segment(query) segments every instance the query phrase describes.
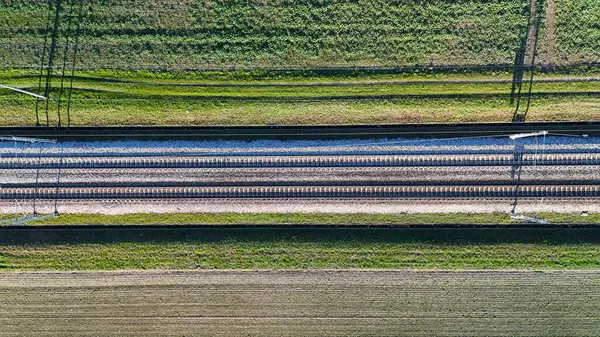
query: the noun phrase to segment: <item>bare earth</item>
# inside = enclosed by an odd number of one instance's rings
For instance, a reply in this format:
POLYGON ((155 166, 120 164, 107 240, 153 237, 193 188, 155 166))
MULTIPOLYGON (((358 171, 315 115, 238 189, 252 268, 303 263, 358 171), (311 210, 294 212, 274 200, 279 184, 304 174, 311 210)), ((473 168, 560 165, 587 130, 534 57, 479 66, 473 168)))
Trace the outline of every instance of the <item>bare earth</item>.
POLYGON ((210 271, 94 272, 90 273, 64 272, 0 273, 0 335, 39 336, 95 336, 120 335, 178 336, 191 335, 214 336, 539 336, 597 336, 600 323, 600 271, 562 271, 558 272, 510 271, 458 271, 454 272, 414 271, 210 271))

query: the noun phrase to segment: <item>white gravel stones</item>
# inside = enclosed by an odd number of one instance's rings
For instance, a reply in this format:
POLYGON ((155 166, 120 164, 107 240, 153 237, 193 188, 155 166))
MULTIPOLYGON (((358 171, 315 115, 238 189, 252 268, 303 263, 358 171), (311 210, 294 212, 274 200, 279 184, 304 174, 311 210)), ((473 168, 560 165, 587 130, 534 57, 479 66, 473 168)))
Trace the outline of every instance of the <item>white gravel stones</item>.
MULTIPOLYGON (((8 142, 0 142, 0 158, 46 157, 63 156, 139 157, 150 156, 174 157, 181 156, 294 156, 365 155, 384 154, 429 156, 436 155, 475 154, 500 154, 512 156, 516 149, 526 153, 600 153, 600 138, 582 138, 550 136, 515 140, 504 137, 436 140, 400 139, 322 141, 150 141, 88 142, 65 142, 57 144, 15 144, 8 142)), ((515 181, 514 168, 510 166, 486 167, 365 167, 249 168, 99 169, 61 169, 61 184, 136 184, 147 183, 211 185, 227 184, 231 186, 268 185, 356 185, 372 183, 383 184, 410 184, 444 182, 449 185, 487 183, 491 182, 509 184, 515 181)), ((292 199, 269 200, 227 199, 205 200, 137 200, 59 201, 59 211, 65 213, 100 213, 115 214, 145 212, 157 213, 170 212, 344 212, 377 213, 427 212, 509 212, 512 208, 512 200, 460 200, 456 199, 406 200, 349 199, 344 200, 292 199)), ((525 166, 521 168, 521 184, 538 180, 577 180, 594 182, 600 180, 600 165, 576 166, 525 166)), ((519 202, 520 212, 535 211, 557 212, 586 210, 591 212, 598 211, 597 200, 583 200, 563 199, 552 202, 533 200, 519 202)), ((0 184, 14 184, 57 183, 58 169, 0 169, 0 184)), ((0 205, 0 213, 29 212, 32 206, 30 201, 2 201, 0 205)), ((38 201, 38 211, 53 210, 54 202, 38 201)))
MULTIPOLYGON (((134 200, 61 200, 58 204, 58 211, 62 214, 74 213, 83 214, 106 214, 111 215, 141 213, 304 213, 366 213, 370 214, 461 213, 489 213, 494 212, 507 213, 511 211, 513 199, 496 200, 434 199, 359 199, 352 200, 330 199, 308 199, 300 201, 296 199, 267 200, 261 199, 206 199, 134 200)), ((600 212, 600 199, 558 199, 548 198, 543 201, 531 199, 523 199, 519 201, 519 212, 528 213, 546 212, 551 213, 578 213, 584 211, 592 213, 600 212)), ((0 201, 0 209, 4 213, 15 214, 30 213, 33 206, 33 200, 16 202, 8 201, 0 201)), ((38 213, 47 214, 54 212, 54 202, 50 200, 38 200, 36 206, 38 213)))
POLYGON ((62 153, 67 156, 82 155, 86 156, 121 155, 125 156, 160 155, 266 155, 298 155, 367 154, 394 154, 491 153, 513 153, 515 144, 522 145, 526 151, 563 152, 600 152, 600 138, 594 137, 584 138, 549 136, 544 140, 539 137, 514 140, 504 137, 464 139, 443 139, 439 140, 395 138, 371 140, 361 140, 287 141, 263 140, 247 142, 241 141, 121 141, 99 142, 61 142, 57 144, 35 144, 17 143, 16 148, 13 142, 0 142, 0 155, 5 156, 42 155, 57 155, 62 153))

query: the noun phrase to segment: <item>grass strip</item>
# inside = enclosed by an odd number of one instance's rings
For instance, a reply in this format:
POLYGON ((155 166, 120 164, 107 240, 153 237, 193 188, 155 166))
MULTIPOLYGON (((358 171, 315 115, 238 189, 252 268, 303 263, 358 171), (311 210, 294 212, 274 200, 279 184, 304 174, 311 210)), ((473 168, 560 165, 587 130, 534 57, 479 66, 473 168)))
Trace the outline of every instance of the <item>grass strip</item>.
MULTIPOLYGON (((162 100, 136 99, 105 99, 89 98, 74 100, 72 104, 71 120, 73 126, 141 125, 152 126, 177 125, 307 125, 330 124, 431 123, 498 122, 510 122, 515 109, 505 99, 492 96, 487 99, 476 98, 468 99, 402 99, 303 101, 296 102, 282 101, 249 101, 243 102, 207 101, 192 99, 162 100)), ((528 116, 529 121, 600 120, 600 97, 586 96, 564 96, 552 98, 534 98, 528 116)), ((14 97, 0 100, 0 126, 30 126, 35 124, 35 101, 29 98, 14 97)), ((50 107, 54 111, 50 116, 50 125, 57 125, 56 103, 51 101, 50 107)), ((63 108, 63 119, 66 118, 63 108)))
POLYGON ((26 231, 12 230, 3 231, 0 241, 0 268, 6 270, 108 270, 131 269, 275 269, 298 268, 364 268, 433 269, 451 270, 462 269, 592 269, 600 267, 600 229, 283 229, 170 229, 41 230, 26 231))
MULTIPOLYGON (((281 75, 234 72, 188 72, 129 72, 105 70, 101 71, 81 71, 74 83, 71 119, 73 125, 91 126, 114 125, 291 125, 336 124, 476 122, 510 122, 515 109, 509 102, 510 83, 444 83, 431 81, 510 80, 506 73, 443 74, 373 74, 365 73, 301 78, 295 73, 281 75), (302 86, 306 81, 349 84, 341 86, 302 86), (232 86, 197 86, 204 83, 221 83, 232 86), (409 81, 405 84, 375 83, 379 81, 409 81), (282 82, 286 85, 263 85, 282 82)), ((534 92, 557 93, 554 97, 544 96, 535 97, 528 115, 528 120, 600 120, 600 82, 579 82, 535 83, 534 92)), ((0 90, 0 126, 34 125, 35 121, 35 100, 8 90, 0 90)), ((0 82, 35 91, 37 87, 37 74, 30 70, 0 70, 0 82)), ((54 126, 58 120, 57 100, 50 101, 49 123, 54 126)), ((592 70, 584 77, 569 75, 572 79, 598 77, 598 71, 592 70)), ((552 78, 561 78, 560 74, 546 74, 552 78)))
MULTIPOLYGON (((431 225, 462 224, 489 224, 498 225, 514 223, 506 213, 471 214, 467 213, 382 214, 370 214, 360 213, 356 214, 338 213, 203 213, 191 214, 187 213, 161 214, 145 214, 106 215, 98 214, 62 214, 57 217, 26 224, 30 226, 59 225, 202 225, 270 225, 308 225, 312 224, 329 225, 396 225, 427 224, 431 225)), ((550 223, 561 224, 567 223, 574 224, 600 224, 600 213, 591 213, 586 216, 576 213, 541 213, 533 216, 544 218, 550 223)), ((17 215, 4 215, 1 219, 9 219, 17 215)))

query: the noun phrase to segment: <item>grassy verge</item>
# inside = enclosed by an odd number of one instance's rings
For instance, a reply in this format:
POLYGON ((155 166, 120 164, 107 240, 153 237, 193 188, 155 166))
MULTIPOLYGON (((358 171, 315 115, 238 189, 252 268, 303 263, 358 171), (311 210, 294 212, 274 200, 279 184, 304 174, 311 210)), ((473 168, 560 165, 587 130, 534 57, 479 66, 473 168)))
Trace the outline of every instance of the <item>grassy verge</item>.
MULTIPOLYGON (((136 214, 114 215, 84 214, 65 214, 38 222, 29 223, 30 226, 59 225, 176 225, 188 224, 209 225, 247 225, 267 224, 280 225, 303 224, 340 225, 395 225, 428 224, 433 226, 448 224, 490 224, 499 225, 513 223, 508 214, 499 213, 479 214, 456 213, 406 214, 354 214, 332 213, 300 213, 278 214, 262 213, 264 214, 248 213, 203 213, 199 214, 136 214)), ((545 218, 550 223, 593 224, 600 224, 600 214, 592 213, 585 217, 578 214, 557 214, 543 213, 536 216, 545 218)), ((10 219, 12 215, 4 215, 2 219, 10 219)))
POLYGON ((0 268, 7 270, 106 270, 129 269, 220 269, 325 268, 402 268, 425 269, 587 269, 600 267, 600 230, 596 229, 364 229, 172 229, 150 230, 71 230, 49 231, 41 229, 28 231, 4 231, 0 239, 0 268))
MULTIPOLYGON (((373 74, 366 72, 335 74, 328 76, 308 73, 303 79, 303 73, 246 72, 132 72, 105 70, 80 72, 73 85, 71 125, 263 125, 403 123, 466 122, 510 122, 515 110, 509 99, 511 83, 491 83, 478 81, 511 81, 511 75, 507 73, 425 73, 373 74)), ((528 116, 528 120, 600 120, 600 82, 573 81, 575 82, 535 83, 533 93, 555 93, 555 96, 534 96, 528 116)), ((35 99, 0 88, 0 126, 34 125, 35 121, 35 99)), ((0 81, 6 84, 37 91, 37 80, 33 70, 0 70, 0 81)), ((58 120, 58 92, 54 91, 49 108, 49 123, 55 125, 58 120)), ((581 74, 547 74, 539 78, 552 79, 583 77, 581 74)), ((62 95, 61 119, 66 120, 66 94, 62 95)), ((589 69, 583 78, 600 77, 598 69, 589 69)), ((60 87, 60 80, 54 79, 54 88, 60 87)), ((41 123, 47 122, 42 108, 41 123)), ((528 92, 526 84, 522 92, 528 92)))

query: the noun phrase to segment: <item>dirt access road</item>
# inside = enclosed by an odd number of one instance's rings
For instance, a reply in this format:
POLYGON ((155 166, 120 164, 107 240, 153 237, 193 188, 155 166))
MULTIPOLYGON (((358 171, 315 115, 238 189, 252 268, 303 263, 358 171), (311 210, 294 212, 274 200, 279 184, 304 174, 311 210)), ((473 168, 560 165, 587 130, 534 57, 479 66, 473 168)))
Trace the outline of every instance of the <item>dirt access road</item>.
POLYGON ((231 271, 73 272, 0 273, 0 335, 39 336, 78 336, 135 335, 170 336, 195 335, 218 336, 462 336, 532 336, 596 336, 600 325, 600 271, 531 272, 527 271, 462 271, 458 272, 408 271, 341 271, 231 271))

